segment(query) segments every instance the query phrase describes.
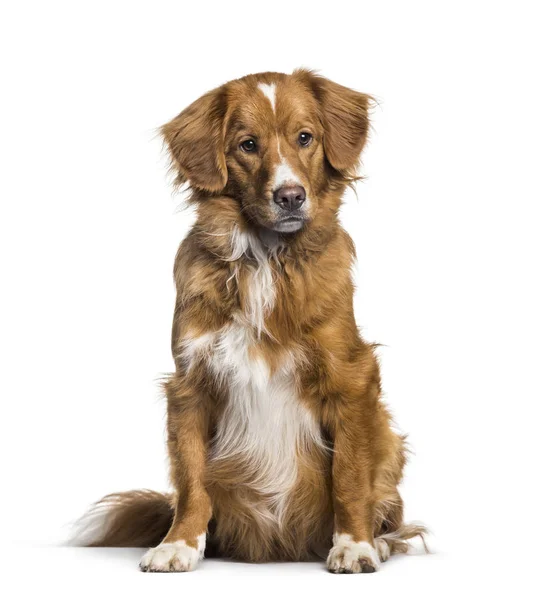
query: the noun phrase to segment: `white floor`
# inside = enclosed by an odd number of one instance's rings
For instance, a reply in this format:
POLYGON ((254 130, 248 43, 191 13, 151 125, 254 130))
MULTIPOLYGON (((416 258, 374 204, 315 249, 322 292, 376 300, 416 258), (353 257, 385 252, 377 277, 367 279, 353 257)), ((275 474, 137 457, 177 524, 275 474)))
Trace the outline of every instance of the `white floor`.
POLYGON ((142 549, 90 549, 86 548, 13 546, 3 555, 0 589, 8 591, 4 598, 129 598, 196 598, 281 598, 285 600, 354 597, 358 599, 419 597, 428 599, 525 597, 532 592, 534 598, 551 598, 552 589, 542 585, 540 579, 546 572, 526 568, 519 562, 521 547, 513 549, 514 553, 486 555, 486 547, 477 547, 474 555, 463 558, 444 554, 397 556, 386 563, 377 574, 335 575, 327 573, 322 563, 252 565, 219 560, 205 560, 196 572, 177 574, 144 574, 137 567, 142 549))

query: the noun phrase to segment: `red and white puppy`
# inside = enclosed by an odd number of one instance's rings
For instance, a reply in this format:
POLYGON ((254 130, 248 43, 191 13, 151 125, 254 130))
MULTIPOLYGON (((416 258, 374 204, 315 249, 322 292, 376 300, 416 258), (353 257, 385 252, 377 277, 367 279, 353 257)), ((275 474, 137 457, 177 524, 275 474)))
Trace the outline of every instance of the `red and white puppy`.
POLYGON ((291 74, 261 73, 232 81, 202 96, 162 129, 180 185, 188 183, 198 219, 178 250, 174 272, 177 291, 172 341, 176 372, 166 380, 168 441, 174 495, 140 491, 112 495, 101 501, 93 513, 103 512, 104 529, 90 545, 152 546, 139 565, 146 572, 188 571, 195 568, 204 555, 232 557, 249 561, 296 560, 326 557, 329 571, 340 573, 374 572, 392 553, 407 552, 407 539, 424 534, 424 528, 403 523, 403 505, 398 489, 405 461, 404 439, 392 430, 390 415, 380 399, 379 369, 372 346, 361 339, 353 315, 353 286, 350 271, 355 252, 351 239, 339 224, 338 213, 344 188, 356 180, 356 169, 367 138, 369 97, 302 69, 291 74))

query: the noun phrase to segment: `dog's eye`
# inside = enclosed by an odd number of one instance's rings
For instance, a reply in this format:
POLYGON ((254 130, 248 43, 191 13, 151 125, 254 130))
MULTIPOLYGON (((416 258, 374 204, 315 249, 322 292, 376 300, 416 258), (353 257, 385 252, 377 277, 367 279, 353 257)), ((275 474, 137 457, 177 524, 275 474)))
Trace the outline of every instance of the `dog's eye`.
POLYGON ((298 143, 302 146, 306 147, 310 144, 313 138, 312 134, 305 132, 303 132, 299 134, 298 139, 298 143))
POLYGON ((244 141, 240 144, 241 151, 242 150, 249 153, 253 152, 257 149, 256 142, 252 139, 248 139, 244 141))

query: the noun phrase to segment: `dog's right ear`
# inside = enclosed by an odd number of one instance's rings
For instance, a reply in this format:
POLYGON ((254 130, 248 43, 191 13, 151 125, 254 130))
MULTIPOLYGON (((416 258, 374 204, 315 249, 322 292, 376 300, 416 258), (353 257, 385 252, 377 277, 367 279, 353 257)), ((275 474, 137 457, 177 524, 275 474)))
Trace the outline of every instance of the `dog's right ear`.
POLYGON ((227 181, 227 171, 224 152, 224 122, 226 111, 226 100, 224 86, 207 93, 192 104, 171 121, 161 128, 161 132, 170 153, 174 167, 177 173, 176 184, 182 184, 187 182, 194 188, 210 192, 218 192, 223 190, 227 181))

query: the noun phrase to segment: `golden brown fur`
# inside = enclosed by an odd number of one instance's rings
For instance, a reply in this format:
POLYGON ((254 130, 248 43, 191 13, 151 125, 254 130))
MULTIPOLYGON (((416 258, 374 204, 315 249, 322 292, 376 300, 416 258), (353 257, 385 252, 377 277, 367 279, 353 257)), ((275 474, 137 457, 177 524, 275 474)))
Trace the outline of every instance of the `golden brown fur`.
MULTIPOLYGON (((198 219, 178 251, 174 270, 177 293, 172 340, 176 371, 166 382, 169 454, 175 497, 136 492, 107 498, 112 509, 106 532, 93 543, 105 545, 145 545, 181 543, 200 552, 199 537, 208 530, 208 551, 249 561, 302 560, 329 554, 333 533, 338 536, 327 566, 335 572, 373 571, 391 552, 406 552, 406 539, 423 534, 423 528, 403 524, 403 506, 398 490, 405 461, 404 439, 392 430, 390 414, 381 401, 380 374, 373 347, 361 339, 354 318, 350 269, 354 256, 353 242, 337 221, 344 187, 356 178, 356 168, 367 137, 369 97, 329 81, 304 69, 289 75, 267 72, 233 81, 203 96, 162 129, 180 184, 188 183, 198 219), (227 339, 209 345, 206 341, 231 330, 248 340, 245 362, 266 365, 270 377, 288 377, 282 367, 287 363, 299 412, 315 424, 322 443, 310 438, 296 449, 297 467, 294 484, 277 510, 277 498, 256 484, 258 475, 245 452, 213 457, 216 439, 232 401, 232 373, 228 379, 213 356, 227 339), (278 164, 286 164, 298 177, 309 198, 301 230, 276 234, 271 183, 278 164), (266 300, 261 321, 253 306, 254 286, 263 283, 264 272, 272 281, 257 296, 266 300), (308 131, 313 140, 304 148, 297 143, 299 131, 308 131), (246 152, 241 144, 250 137, 256 141, 256 152, 246 152), (277 91, 273 105, 267 98, 262 83, 277 91), (237 252, 237 240, 250 245, 237 252), (371 557, 376 546, 380 560, 371 557)), ((148 562, 143 570, 188 570, 194 566, 171 559, 163 568, 148 562)))

